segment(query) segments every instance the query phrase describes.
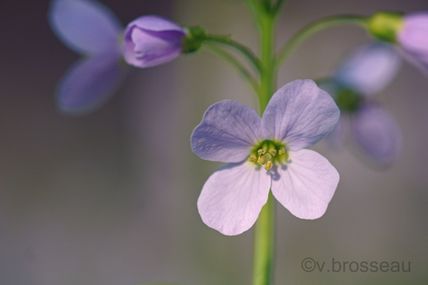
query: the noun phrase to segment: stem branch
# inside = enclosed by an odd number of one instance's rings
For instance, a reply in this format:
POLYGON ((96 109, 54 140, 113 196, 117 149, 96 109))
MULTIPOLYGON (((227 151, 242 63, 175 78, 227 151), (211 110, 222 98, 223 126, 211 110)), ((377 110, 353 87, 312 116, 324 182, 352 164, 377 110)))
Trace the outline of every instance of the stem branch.
POLYGON ((232 55, 226 51, 214 45, 208 44, 205 46, 213 53, 232 65, 239 73, 256 93, 258 92, 259 87, 257 81, 253 78, 252 74, 248 71, 244 65, 232 55))
POLYGON ((276 67, 278 68, 291 54, 297 47, 309 37, 314 34, 320 31, 328 28, 345 24, 352 24, 360 26, 365 28, 367 24, 367 17, 363 16, 353 15, 340 15, 336 16, 332 16, 321 19, 311 23, 304 27, 295 34, 289 40, 281 49, 278 54, 278 58, 276 67))
POLYGON ((250 64, 254 67, 256 71, 260 72, 261 70, 260 61, 250 48, 230 38, 229 36, 213 35, 210 34, 205 36, 204 41, 209 43, 210 42, 224 45, 232 48, 241 53, 245 58, 249 60, 250 64))

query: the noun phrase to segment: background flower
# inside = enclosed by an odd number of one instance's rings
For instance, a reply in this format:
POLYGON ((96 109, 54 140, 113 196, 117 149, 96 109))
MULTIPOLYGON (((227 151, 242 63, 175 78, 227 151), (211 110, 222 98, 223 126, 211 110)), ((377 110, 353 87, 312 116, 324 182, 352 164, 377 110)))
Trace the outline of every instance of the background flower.
POLYGON ((127 62, 132 65, 139 67, 150 67, 162 64, 171 61, 180 55, 182 51, 183 40, 185 36, 185 32, 183 28, 174 23, 162 18, 155 16, 144 16, 132 21, 127 27, 124 36, 124 55, 127 62))
POLYGON ((120 64, 121 50, 119 39, 122 28, 118 20, 109 9, 94 1, 82 0, 54 0, 51 5, 49 16, 51 27, 60 39, 70 48, 84 55, 86 58, 72 67, 61 82, 58 90, 57 101, 59 109, 67 113, 76 114, 91 111, 102 105, 117 90, 126 70, 124 66, 120 64))
POLYGON ((403 15, 402 13, 388 12, 378 12, 369 17, 367 23, 367 28, 369 33, 378 40, 397 46, 405 58, 418 67, 425 73, 428 73, 428 12, 416 12, 403 15))
POLYGON ((391 115, 381 107, 378 103, 373 100, 373 96, 377 94, 387 86, 394 78, 400 67, 400 59, 394 48, 385 44, 376 43, 362 47, 355 52, 344 62, 330 81, 322 87, 330 91, 342 112, 342 116, 341 121, 334 133, 331 134, 330 141, 336 146, 343 141, 348 126, 352 136, 359 148, 370 158, 381 165, 387 165, 393 162, 397 157, 401 148, 401 133, 397 124, 391 115), (350 123, 346 122, 350 119, 350 123))
POLYGON ((421 68, 424 72, 428 74, 428 12, 418 12, 416 13, 409 14, 404 17, 402 26, 398 34, 397 38, 400 45, 409 57, 411 61, 421 68))
POLYGON ((50 25, 58 37, 71 49, 82 54, 85 58, 71 68, 60 83, 57 96, 57 105, 61 111, 71 114, 79 114, 92 111, 103 104, 116 92, 128 69, 124 61, 131 65, 142 68, 155 66, 172 60, 180 55, 182 39, 185 35, 184 30, 177 25, 165 19, 155 16, 144 16, 130 23, 123 36, 123 28, 113 13, 107 8, 94 0, 53 0, 49 13, 50 25))

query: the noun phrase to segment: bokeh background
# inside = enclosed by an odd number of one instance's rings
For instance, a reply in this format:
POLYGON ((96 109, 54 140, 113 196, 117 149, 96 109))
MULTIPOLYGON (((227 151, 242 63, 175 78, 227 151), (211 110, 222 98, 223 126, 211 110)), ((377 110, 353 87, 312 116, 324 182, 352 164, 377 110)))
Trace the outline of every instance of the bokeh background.
MULTIPOLYGON (((57 82, 78 56, 63 46, 50 30, 47 21, 48 0, 22 1, 2 0, 0 4, 1 23, 0 110, 0 285, 134 285, 160 281, 186 285, 250 284, 252 265, 252 231, 237 237, 225 237, 211 230, 201 222, 196 209, 196 201, 204 181, 218 165, 200 160, 190 152, 189 136, 209 104, 229 97, 253 106, 256 102, 238 76, 224 63, 205 52, 190 56, 184 56, 170 64, 133 73, 113 99, 99 111, 83 117, 70 117, 56 111, 54 93, 57 82)), ((321 144, 318 148, 339 169, 342 178, 337 192, 325 216, 317 221, 301 221, 279 205, 277 219, 276 284, 428 284, 427 173, 428 79, 412 66, 404 64, 399 76, 379 98, 387 110, 393 113, 403 131, 404 145, 400 159, 389 169, 379 169, 369 164, 350 148, 335 152, 321 144), (389 260, 412 261, 412 273, 304 273, 299 265, 305 256, 328 262, 333 257, 343 260, 389 260)), ((201 1, 197 0, 118 1, 103 0, 126 23, 143 14, 158 14, 170 17, 185 25, 200 25, 215 33, 231 34, 257 49, 257 34, 249 12, 240 0, 201 1)), ((356 28, 344 27, 320 33, 309 41, 288 61, 279 78, 279 84, 298 78, 318 78, 329 74, 352 47, 370 41, 365 33, 356 28)), ((428 4, 425 0, 323 0, 289 0, 285 7, 284 20, 279 24, 278 41, 282 42, 301 26, 319 17, 340 13, 368 14, 380 9, 410 11, 427 10, 428 4)))

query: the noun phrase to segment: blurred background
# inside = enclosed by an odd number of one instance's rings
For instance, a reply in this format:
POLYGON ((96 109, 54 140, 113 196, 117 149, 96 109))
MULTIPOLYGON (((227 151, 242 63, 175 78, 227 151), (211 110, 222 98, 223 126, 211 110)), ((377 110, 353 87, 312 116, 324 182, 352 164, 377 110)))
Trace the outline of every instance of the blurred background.
MULTIPOLYGON (((236 237, 225 237, 210 229, 201 222, 196 209, 196 201, 204 180, 220 165, 200 160, 190 151, 189 136, 207 107, 216 100, 230 98, 256 107, 256 102, 243 82, 226 64, 205 52, 181 58, 167 65, 134 72, 115 96, 102 109, 82 117, 67 116, 56 110, 54 94, 57 83, 68 67, 80 57, 66 48, 51 31, 47 22, 48 0, 22 1, 3 0, 0 4, 1 21, 0 112, 0 285, 136 285, 160 281, 186 285, 250 284, 252 273, 252 231, 236 237)), ((341 172, 341 182, 325 216, 317 221, 301 221, 281 206, 277 206, 276 284, 428 284, 427 171, 428 82, 417 69, 405 63, 396 80, 379 98, 386 109, 392 113, 402 129, 404 144, 400 159, 389 169, 376 169, 348 147, 338 152, 321 145, 317 147, 341 172), (305 273, 299 265, 306 256, 328 262, 332 257, 343 260, 388 260, 411 261, 411 273, 305 273)), ((241 0, 200 1, 196 0, 119 1, 103 0, 118 16, 124 24, 143 14, 158 14, 169 17, 184 25, 200 25, 214 33, 227 33, 257 49, 257 34, 249 13, 241 0)), ((279 78, 279 84, 300 78, 317 78, 330 74, 353 46, 370 41, 365 33, 356 28, 342 27, 320 33, 307 42, 288 61, 279 78)), ((282 42, 301 26, 319 17, 341 13, 369 14, 378 10, 395 10, 406 11, 427 10, 428 4, 425 0, 323 0, 289 0, 279 27, 278 41, 282 42)))

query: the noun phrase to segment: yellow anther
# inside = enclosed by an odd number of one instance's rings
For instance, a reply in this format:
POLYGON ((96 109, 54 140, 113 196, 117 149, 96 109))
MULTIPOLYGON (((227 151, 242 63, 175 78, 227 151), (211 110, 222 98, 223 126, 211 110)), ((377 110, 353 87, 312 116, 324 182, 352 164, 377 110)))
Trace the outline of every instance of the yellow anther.
POLYGON ((264 165, 266 162, 265 156, 261 155, 263 156, 261 156, 257 159, 257 163, 260 165, 264 165))
POLYGON ((255 163, 256 163, 258 159, 256 155, 255 154, 251 154, 249 157, 249 161, 255 163))
POLYGON ((277 165, 281 164, 286 163, 287 159, 288 159, 288 155, 285 144, 281 142, 270 140, 266 140, 257 144, 252 150, 247 160, 253 163, 259 167, 264 167, 268 171, 277 165))
POLYGON ((264 168, 268 171, 272 168, 273 164, 271 160, 269 160, 269 162, 268 160, 264 166, 264 168))
POLYGON ((277 150, 273 147, 271 147, 268 152, 271 156, 272 154, 272 157, 275 157, 277 154, 277 150))

